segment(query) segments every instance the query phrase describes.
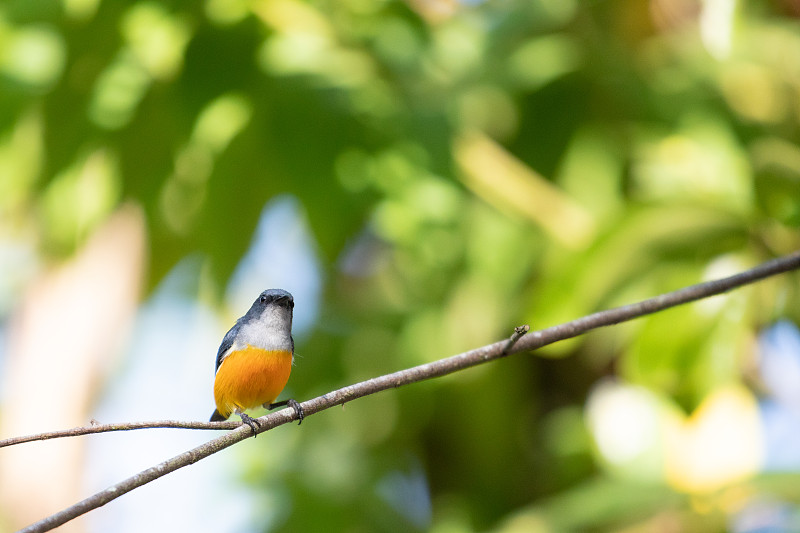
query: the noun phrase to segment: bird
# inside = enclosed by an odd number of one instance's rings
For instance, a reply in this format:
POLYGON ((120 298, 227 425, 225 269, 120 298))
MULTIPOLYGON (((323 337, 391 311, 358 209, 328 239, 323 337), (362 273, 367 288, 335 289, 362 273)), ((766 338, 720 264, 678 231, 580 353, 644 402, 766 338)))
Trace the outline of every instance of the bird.
POLYGON ((293 399, 274 403, 288 381, 294 361, 294 341, 291 333, 294 303, 294 297, 283 289, 268 289, 261 293, 244 316, 238 319, 233 327, 226 333, 218 350, 216 361, 214 392, 216 407, 209 421, 225 421, 233 414, 239 415, 243 423, 249 425, 255 437, 260 423, 244 411, 261 406, 270 409, 286 406, 293 407, 300 424, 304 418, 304 412, 299 403, 293 399))

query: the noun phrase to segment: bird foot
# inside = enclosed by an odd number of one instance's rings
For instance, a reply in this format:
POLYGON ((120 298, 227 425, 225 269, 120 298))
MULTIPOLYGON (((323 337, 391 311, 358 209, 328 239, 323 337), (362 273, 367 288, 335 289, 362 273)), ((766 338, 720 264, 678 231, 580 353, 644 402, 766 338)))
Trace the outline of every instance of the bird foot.
POLYGON ((263 406, 269 410, 281 407, 290 407, 294 410, 298 420, 298 425, 301 424, 305 417, 304 411, 300 403, 293 399, 289 399, 284 401, 270 404, 266 404, 263 406))
POLYGON ((236 413, 240 416, 243 423, 248 425, 252 429, 254 439, 257 435, 257 429, 260 428, 260 422, 256 419, 255 419, 244 413, 236 413))

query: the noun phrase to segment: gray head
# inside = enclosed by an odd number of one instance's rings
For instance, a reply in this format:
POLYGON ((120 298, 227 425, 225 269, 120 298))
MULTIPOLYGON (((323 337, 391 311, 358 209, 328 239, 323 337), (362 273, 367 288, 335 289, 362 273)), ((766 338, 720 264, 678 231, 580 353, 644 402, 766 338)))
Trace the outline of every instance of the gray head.
POLYGON ((292 351, 293 347, 293 341, 291 335, 294 301, 290 293, 281 289, 270 289, 262 292, 245 315, 238 322, 239 329, 236 340, 237 344, 248 344, 255 347, 272 350, 280 349, 292 351))

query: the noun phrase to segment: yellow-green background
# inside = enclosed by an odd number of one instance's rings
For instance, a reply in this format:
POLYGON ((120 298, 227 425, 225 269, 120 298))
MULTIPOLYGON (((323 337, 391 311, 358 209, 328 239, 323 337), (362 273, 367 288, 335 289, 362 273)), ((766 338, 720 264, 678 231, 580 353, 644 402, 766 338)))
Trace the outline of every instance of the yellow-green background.
MULTIPOLYGON (((28 249, 38 266, 65 263, 122 205, 140 206, 145 216, 147 263, 143 302, 187 256, 194 261, 183 290, 218 310, 223 329, 246 309, 224 309, 225 286, 251 243, 262 210, 276 199, 289 203, 308 231, 316 261, 317 311, 296 340, 300 357, 289 386, 297 399, 505 338, 522 322, 539 328, 742 269, 800 248, 800 8, 793 0, 497 0, 485 2, 345 0, 219 0, 193 1, 9 0, 0 5, 0 235, 7 249, 28 249)), ((769 392, 759 385, 757 335, 777 319, 800 320, 796 275, 785 275, 712 304, 684 307, 439 380, 390 391, 308 419, 289 440, 267 434, 234 453, 241 468, 236 477, 256 499, 273 503, 252 508, 252 531, 729 531, 751 502, 774 499, 797 526, 800 478, 766 469, 763 449, 738 473, 697 484, 669 458, 677 453, 669 437, 652 442, 641 462, 609 458, 598 445, 589 406, 600 385, 634 392, 624 403, 652 402, 648 416, 667 434, 681 429, 696 408, 727 399, 746 411, 769 392)), ((7 254, 2 307, 6 325, 36 274, 7 254)), ((758 440, 758 425, 742 414, 742 432, 758 440)), ((214 347, 194 360, 211 371, 214 347)), ((210 393, 196 402, 211 411, 210 393)))

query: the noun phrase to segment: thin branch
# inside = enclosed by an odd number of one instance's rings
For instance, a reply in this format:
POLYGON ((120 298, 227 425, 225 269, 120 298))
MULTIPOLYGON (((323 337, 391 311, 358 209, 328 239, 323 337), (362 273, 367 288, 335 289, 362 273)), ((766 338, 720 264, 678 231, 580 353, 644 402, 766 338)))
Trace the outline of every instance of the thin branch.
MULTIPOLYGON (((800 252, 764 263, 737 275, 688 287, 637 303, 600 312, 560 325, 523 335, 509 347, 509 339, 436 361, 375 378, 342 388, 302 403, 306 417, 329 408, 381 391, 445 375, 515 353, 532 350, 557 341, 571 338, 593 329, 629 320, 682 304, 719 294, 777 274, 800 268, 800 252)), ((138 487, 226 448, 250 436, 252 432, 249 427, 242 425, 233 431, 133 476, 76 504, 27 527, 21 532, 30 533, 48 531, 74 518, 103 505, 138 487)), ((290 422, 296 417, 293 409, 284 409, 260 418, 259 433, 290 422)))
POLYGON ((508 355, 513 346, 517 343, 519 339, 530 331, 530 325, 523 325, 516 327, 514 332, 506 343, 502 351, 502 355, 508 355))
MULTIPOLYGON (((156 465, 87 498, 59 512, 49 516, 23 529, 19 533, 28 533, 49 531, 79 516, 108 503, 128 492, 178 469, 196 462, 251 436, 253 431, 247 426, 242 424, 235 430, 195 448, 156 465)), ((290 422, 294 414, 294 410, 286 409, 261 418, 261 430, 266 430, 290 422)))
POLYGON ((120 423, 96 424, 88 426, 15 437, 0 440, 0 448, 28 442, 58 438, 80 436, 90 434, 114 431, 125 431, 142 429, 163 428, 192 429, 209 430, 234 429, 240 426, 240 422, 233 421, 223 422, 192 422, 172 420, 120 423))

